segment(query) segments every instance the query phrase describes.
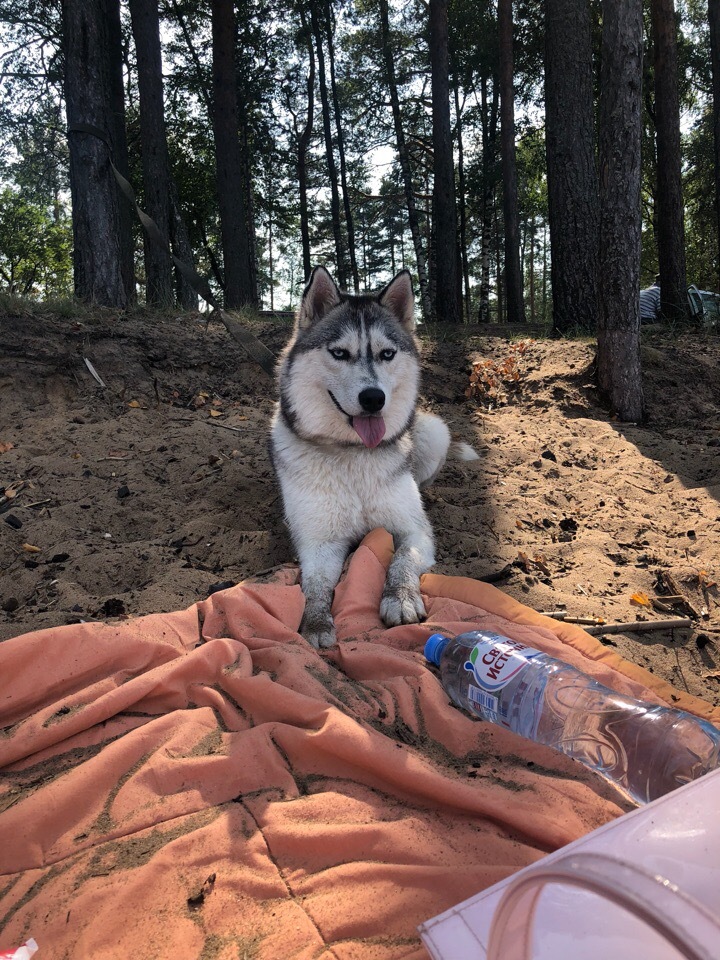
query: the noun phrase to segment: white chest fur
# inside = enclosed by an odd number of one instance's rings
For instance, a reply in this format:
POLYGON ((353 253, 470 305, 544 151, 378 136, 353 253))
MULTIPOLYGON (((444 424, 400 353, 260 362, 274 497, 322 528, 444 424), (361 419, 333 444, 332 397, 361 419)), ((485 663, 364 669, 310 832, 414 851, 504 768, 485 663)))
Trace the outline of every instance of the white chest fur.
POLYGON ((374 527, 383 526, 391 532, 399 532, 419 520, 423 513, 419 491, 410 471, 412 439, 409 433, 394 443, 371 450, 360 446, 347 447, 331 444, 322 444, 299 439, 276 414, 272 429, 273 457, 283 496, 286 518, 291 530, 305 539, 311 531, 321 540, 333 540, 350 543, 356 541, 374 527))

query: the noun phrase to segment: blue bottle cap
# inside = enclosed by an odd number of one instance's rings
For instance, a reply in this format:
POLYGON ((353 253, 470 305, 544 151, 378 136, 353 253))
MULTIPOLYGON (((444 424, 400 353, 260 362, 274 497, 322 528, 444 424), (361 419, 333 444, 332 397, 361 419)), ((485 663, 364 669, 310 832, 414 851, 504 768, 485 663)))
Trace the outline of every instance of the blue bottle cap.
POLYGON ((439 665, 442 654, 445 648, 451 639, 441 634, 433 634, 427 639, 424 650, 424 656, 430 662, 439 665))

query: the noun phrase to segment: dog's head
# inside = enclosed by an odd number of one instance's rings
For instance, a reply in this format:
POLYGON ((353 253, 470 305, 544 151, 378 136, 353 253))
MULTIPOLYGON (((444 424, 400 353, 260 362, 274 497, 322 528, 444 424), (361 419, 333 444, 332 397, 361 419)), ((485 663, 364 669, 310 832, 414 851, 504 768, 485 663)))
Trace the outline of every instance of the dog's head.
POLYGON ((295 331, 283 357, 280 378, 281 409, 286 419, 299 435, 324 442, 358 445, 373 448, 393 440, 408 428, 414 415, 419 379, 418 350, 414 335, 414 300, 410 274, 403 270, 385 287, 376 294, 352 295, 340 291, 325 267, 316 267, 312 273, 297 311, 295 331))

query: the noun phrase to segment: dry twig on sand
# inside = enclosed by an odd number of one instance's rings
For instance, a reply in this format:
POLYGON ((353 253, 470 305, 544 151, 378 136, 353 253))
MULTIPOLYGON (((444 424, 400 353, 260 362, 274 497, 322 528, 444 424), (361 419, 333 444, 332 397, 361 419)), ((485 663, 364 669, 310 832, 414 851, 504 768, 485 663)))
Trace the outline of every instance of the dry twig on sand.
POLYGON ((639 621, 591 626, 585 628, 586 632, 593 635, 598 635, 628 632, 641 632, 645 631, 690 628, 693 624, 691 618, 674 618, 665 620, 639 621))

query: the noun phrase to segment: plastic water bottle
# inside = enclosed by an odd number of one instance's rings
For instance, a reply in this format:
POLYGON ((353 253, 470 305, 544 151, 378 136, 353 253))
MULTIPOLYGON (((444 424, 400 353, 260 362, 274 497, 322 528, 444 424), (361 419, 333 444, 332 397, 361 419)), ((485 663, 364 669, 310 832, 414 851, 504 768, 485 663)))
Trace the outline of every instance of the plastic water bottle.
POLYGON ((651 801, 719 766, 720 731, 709 723, 683 711, 646 703, 617 693, 564 662, 507 637, 488 631, 469 631, 452 639, 436 633, 426 641, 425 657, 440 668, 443 685, 455 704, 476 716, 558 750, 605 776, 639 804, 651 801))

